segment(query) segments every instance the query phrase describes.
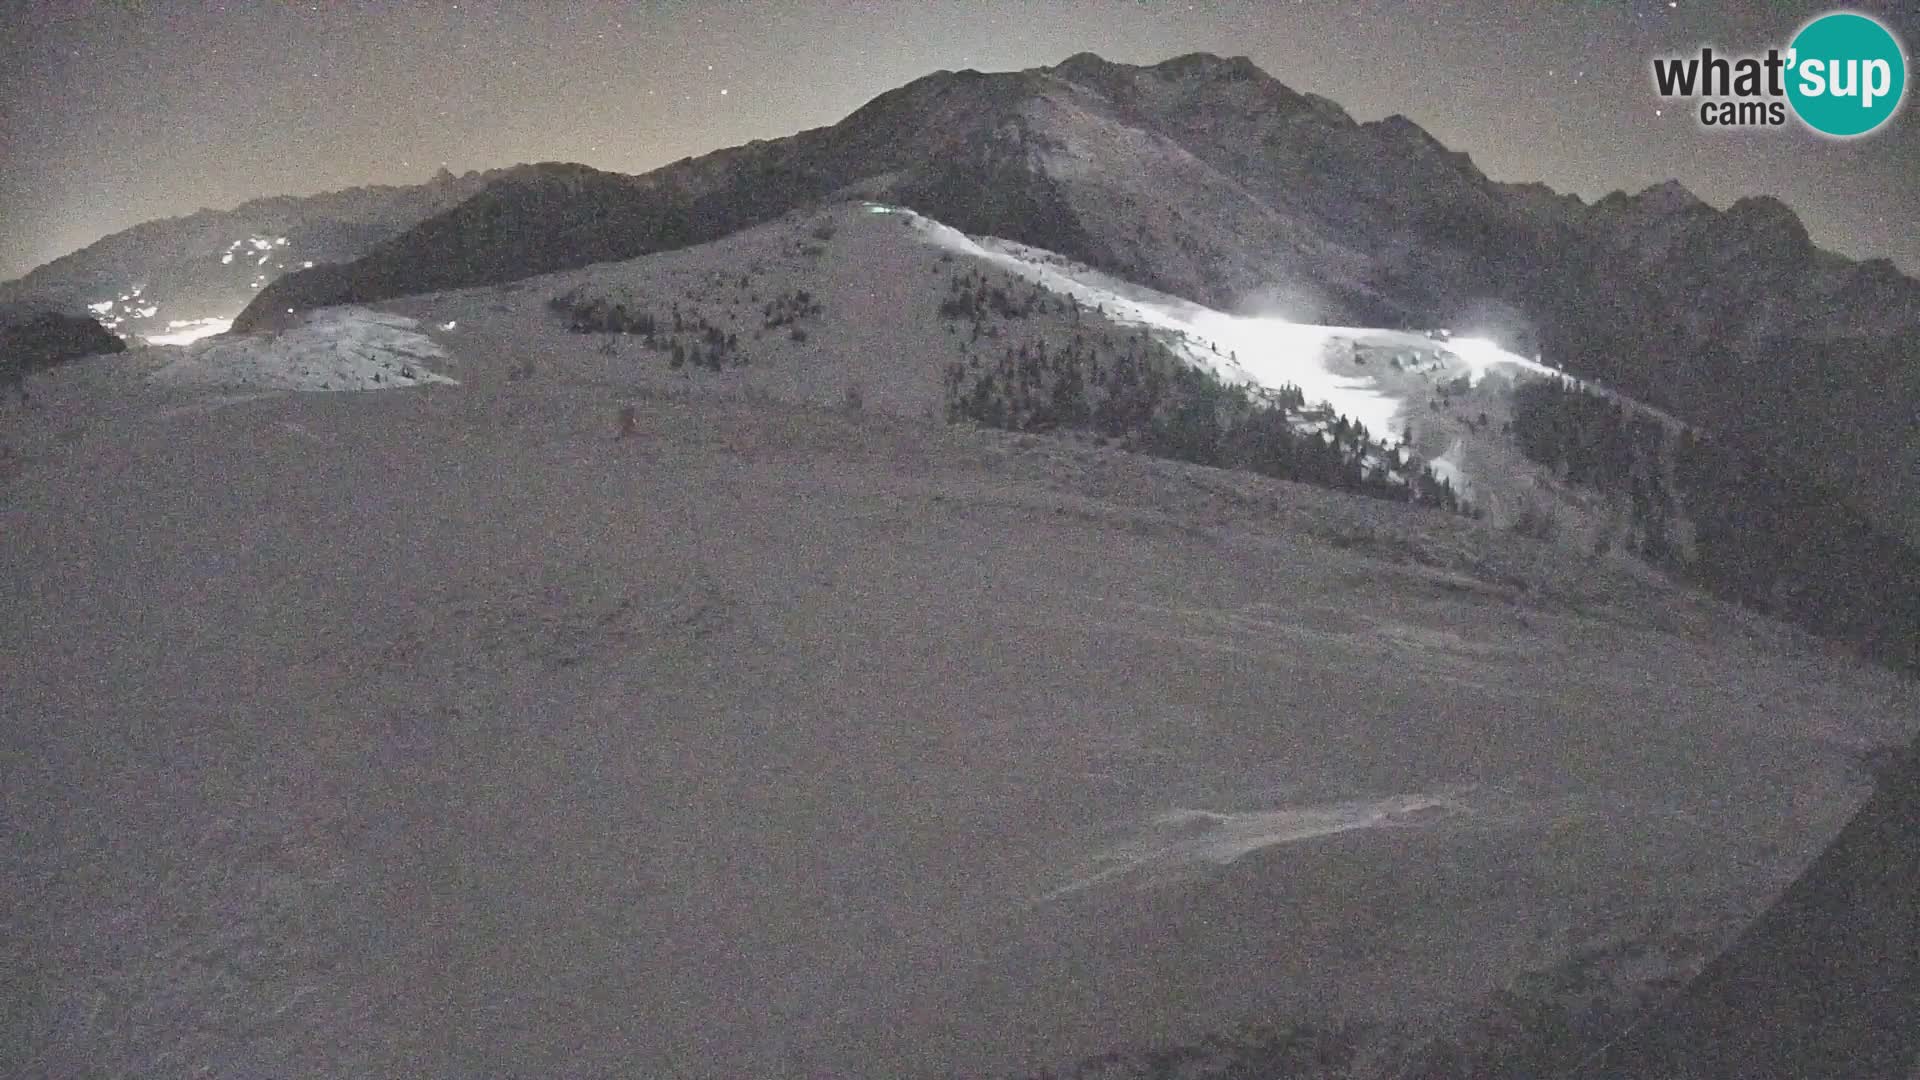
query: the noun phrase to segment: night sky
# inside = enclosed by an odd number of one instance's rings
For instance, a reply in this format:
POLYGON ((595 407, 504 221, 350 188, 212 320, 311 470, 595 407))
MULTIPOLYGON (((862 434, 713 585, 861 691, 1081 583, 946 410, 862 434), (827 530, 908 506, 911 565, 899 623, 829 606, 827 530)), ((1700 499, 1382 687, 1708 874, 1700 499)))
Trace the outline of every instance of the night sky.
MULTIPOLYGON (((1404 112, 1499 180, 1539 180, 1590 199, 1676 177, 1716 206, 1748 194, 1775 194, 1799 211, 1817 242, 1857 257, 1884 255, 1920 275, 1920 120, 1910 106, 1878 133, 1846 144, 1821 139, 1799 126, 1736 132, 1701 129, 1690 110, 1656 99, 1649 59, 1713 44, 1739 53, 1779 45, 1828 4, 1570 0, 1349 0, 1225 3, 789 0, 780 3, 527 1, 254 3, 0 0, 0 278, 142 221, 279 193, 304 194, 360 184, 421 182, 443 163, 456 172, 536 160, 569 160, 632 173, 721 147, 832 123, 879 93, 937 69, 1004 70, 1053 64, 1080 50, 1141 64, 1196 50, 1249 57, 1285 84, 1335 99, 1360 121, 1404 112)), ((1920 24, 1909 3, 1860 3, 1851 8, 1882 17, 1913 50, 1920 24)))

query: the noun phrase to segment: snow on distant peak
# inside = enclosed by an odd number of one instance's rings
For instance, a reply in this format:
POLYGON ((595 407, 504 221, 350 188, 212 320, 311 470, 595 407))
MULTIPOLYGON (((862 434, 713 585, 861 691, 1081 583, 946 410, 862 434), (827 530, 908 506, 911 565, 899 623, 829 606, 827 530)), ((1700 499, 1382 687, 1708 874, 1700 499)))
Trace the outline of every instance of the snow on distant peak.
POLYGON ((394 389, 432 383, 457 384, 455 380, 428 370, 426 362, 447 357, 445 350, 423 332, 415 319, 356 307, 340 307, 313 312, 303 323, 278 333, 258 333, 235 338, 211 338, 180 346, 180 352, 151 377, 168 384, 313 391, 394 389))

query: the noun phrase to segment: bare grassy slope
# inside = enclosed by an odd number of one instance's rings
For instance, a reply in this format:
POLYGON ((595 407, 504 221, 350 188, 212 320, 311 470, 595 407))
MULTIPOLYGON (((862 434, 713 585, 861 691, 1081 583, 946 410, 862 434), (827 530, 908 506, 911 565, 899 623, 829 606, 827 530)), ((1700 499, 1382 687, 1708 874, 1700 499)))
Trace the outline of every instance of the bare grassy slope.
POLYGON ((150 389, 98 358, 41 377, 41 409, 8 414, 0 571, 14 591, 0 634, 5 691, 4 852, 10 1075, 916 1075, 1011 1071, 1256 1020, 1373 1015, 1408 1025, 1456 1015, 1514 977, 1587 949, 1703 926, 1709 943, 1765 904, 1864 796, 1858 753, 1906 733, 1915 702, 1888 677, 1831 663, 1766 624, 1454 518, 1098 450, 672 388, 620 387, 566 363, 508 380, 519 358, 472 340, 450 370, 463 384, 388 393, 222 396, 150 389), (636 435, 613 438, 620 403, 635 407, 636 435))

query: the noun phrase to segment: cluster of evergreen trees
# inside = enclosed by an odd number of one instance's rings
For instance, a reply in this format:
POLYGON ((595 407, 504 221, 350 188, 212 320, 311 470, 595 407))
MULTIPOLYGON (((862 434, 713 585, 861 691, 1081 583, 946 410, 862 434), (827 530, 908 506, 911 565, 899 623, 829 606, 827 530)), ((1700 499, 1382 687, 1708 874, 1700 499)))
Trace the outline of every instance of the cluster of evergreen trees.
POLYGON ((1547 380, 1516 387, 1513 429, 1521 450, 1532 460, 1565 471, 1567 479, 1603 490, 1628 493, 1633 499, 1640 554, 1728 600, 1793 622, 1814 633, 1853 643, 1874 659, 1920 672, 1920 555, 1881 531, 1843 499, 1764 454, 1688 430, 1673 436, 1655 419, 1630 415, 1624 406, 1597 394, 1547 380), (1686 548, 1677 543, 1681 518, 1689 525, 1686 548))
POLYGON ((1920 555, 1880 530, 1837 495, 1761 456, 1716 441, 1690 435, 1680 440, 1675 468, 1693 530, 1699 577, 1714 590, 1739 602, 1789 619, 1816 633, 1861 644, 1875 657, 1920 673, 1920 555))
POLYGON ((794 324, 805 318, 817 318, 823 311, 822 306, 807 289, 787 291, 768 302, 763 309, 763 327, 771 329, 794 324))
POLYGON ((950 274, 948 293, 938 306, 938 313, 944 321, 969 320, 977 325, 989 314, 1004 320, 1028 318, 1035 314, 1046 314, 1053 310, 1047 292, 1037 284, 1033 284, 1025 296, 1017 298, 1003 286, 991 283, 983 273, 969 269, 950 274))
POLYGON ((1212 466, 1232 468, 1389 499, 1471 513, 1448 484, 1424 465, 1378 443, 1362 425, 1325 412, 1307 413, 1302 392, 1294 386, 1267 393, 1229 384, 1176 358, 1143 332, 1136 332, 1117 347, 1076 334, 1065 347, 1050 350, 1044 340, 1009 347, 991 361, 976 354, 950 364, 945 373, 947 419, 1018 431, 1083 430, 1122 440, 1141 452, 1212 466), (1302 430, 1302 420, 1317 417, 1325 431, 1302 430))
POLYGON ((570 332, 641 336, 645 348, 666 354, 670 367, 677 370, 689 366, 720 372, 726 365, 745 366, 749 360, 739 352, 738 334, 723 330, 696 311, 683 309, 675 301, 666 320, 660 320, 644 309, 630 311, 625 303, 609 303, 603 299, 581 299, 571 292, 549 299, 548 309, 567 317, 570 332))
POLYGON ((658 328, 655 318, 648 312, 643 310, 630 312, 624 303, 609 303, 602 299, 583 300, 570 293, 549 299, 549 309, 568 318, 568 330, 575 333, 609 333, 641 335, 652 339, 658 328))
POLYGON ((1552 377, 1522 382, 1513 391, 1511 428, 1524 456, 1554 469, 1564 480, 1630 499, 1630 547, 1656 562, 1665 562, 1672 553, 1675 498, 1667 474, 1671 458, 1668 429, 1662 422, 1619 401, 1552 377))

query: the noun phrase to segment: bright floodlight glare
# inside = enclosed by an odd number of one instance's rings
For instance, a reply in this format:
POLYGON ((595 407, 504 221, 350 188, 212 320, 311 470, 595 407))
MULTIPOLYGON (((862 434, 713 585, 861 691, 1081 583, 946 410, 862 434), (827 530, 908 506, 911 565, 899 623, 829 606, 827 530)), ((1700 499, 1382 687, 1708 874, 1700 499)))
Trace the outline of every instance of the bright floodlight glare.
POLYGON ((1456 337, 1447 342, 1447 349, 1469 366, 1469 384, 1477 384, 1488 367, 1496 363, 1512 359, 1511 355, 1492 340, 1482 337, 1456 337))

